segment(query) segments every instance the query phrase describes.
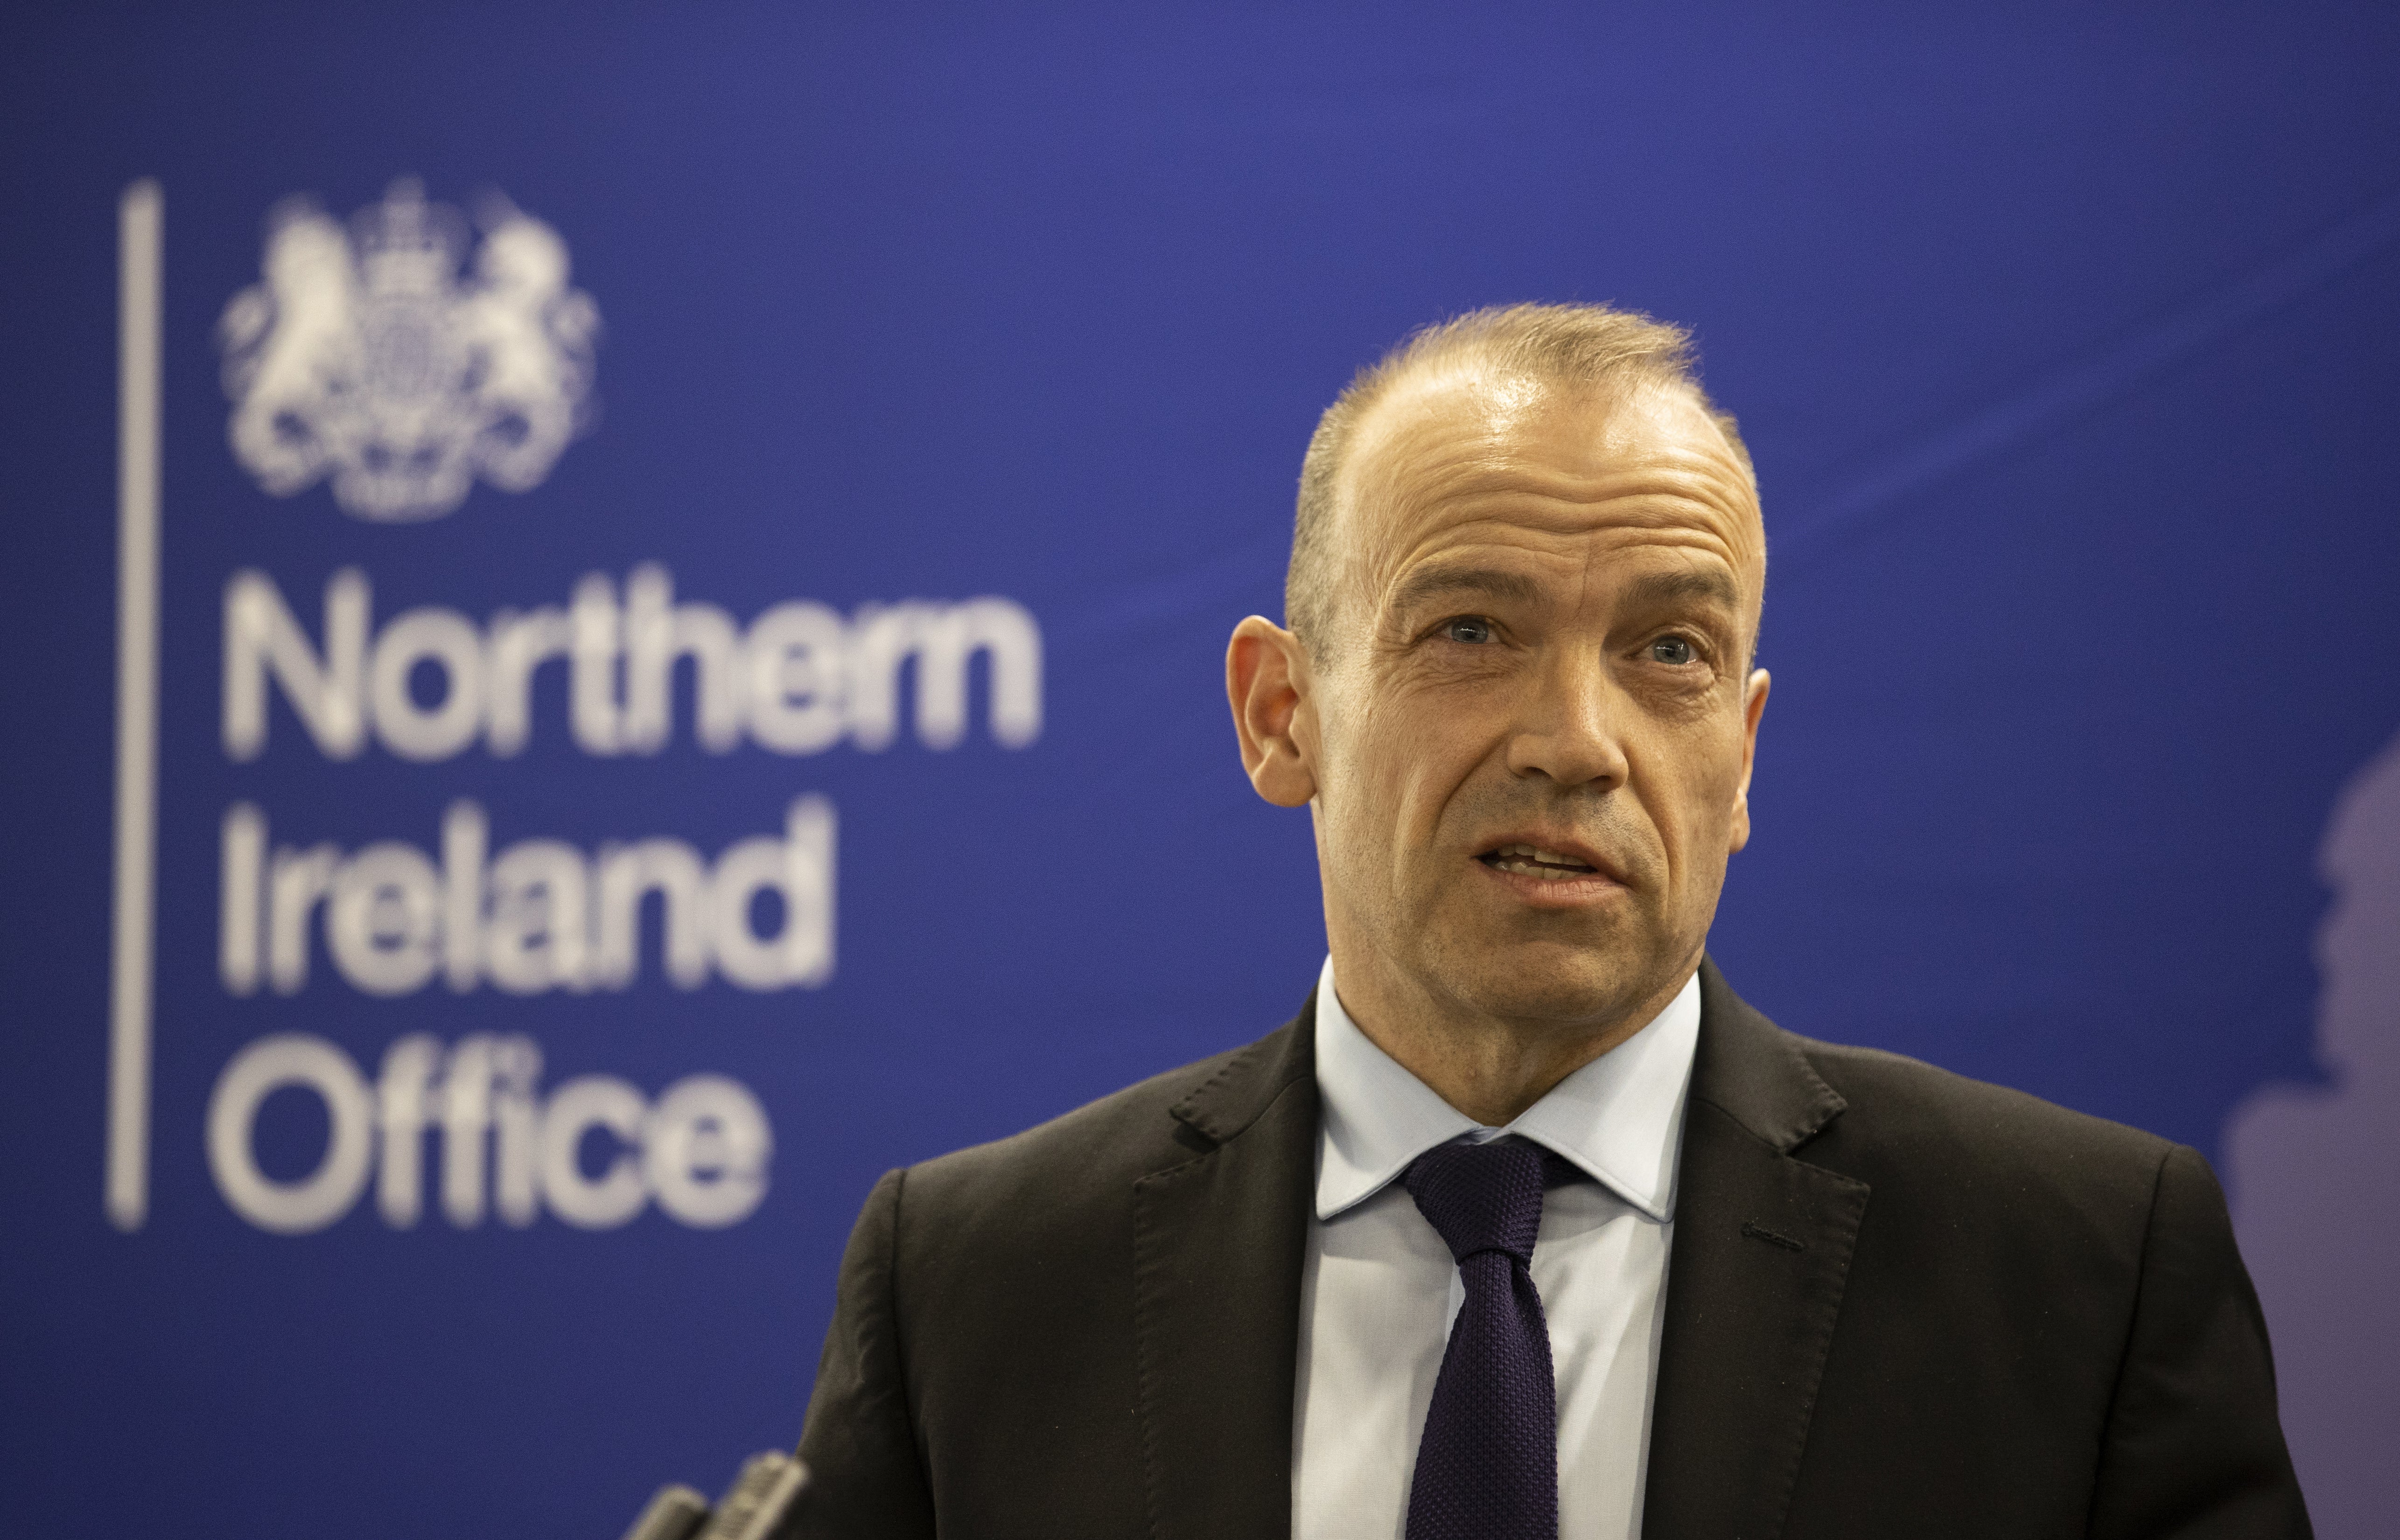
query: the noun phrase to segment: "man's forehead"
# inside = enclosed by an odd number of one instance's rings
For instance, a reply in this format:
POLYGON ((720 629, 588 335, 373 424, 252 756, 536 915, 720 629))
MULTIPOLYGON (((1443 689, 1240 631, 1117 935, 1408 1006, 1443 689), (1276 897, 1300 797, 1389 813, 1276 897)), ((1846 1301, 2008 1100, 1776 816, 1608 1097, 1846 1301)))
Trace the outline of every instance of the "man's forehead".
POLYGON ((1742 460, 1692 391, 1670 384, 1595 389, 1472 368, 1450 368, 1398 381, 1359 424, 1342 490, 1347 547, 1371 570, 1356 574, 1376 586, 1447 527, 1514 523, 1561 535, 1646 527, 1713 546, 1756 597, 1764 568, 1764 537, 1752 482, 1742 460))
POLYGON ((1566 404, 1567 393, 1550 382, 1472 364, 1424 366, 1388 386, 1357 425, 1344 471, 1354 482, 1406 472, 1434 437, 1455 442, 1461 448, 1477 443, 1493 446, 1526 429, 1536 418, 1555 415, 1566 404))

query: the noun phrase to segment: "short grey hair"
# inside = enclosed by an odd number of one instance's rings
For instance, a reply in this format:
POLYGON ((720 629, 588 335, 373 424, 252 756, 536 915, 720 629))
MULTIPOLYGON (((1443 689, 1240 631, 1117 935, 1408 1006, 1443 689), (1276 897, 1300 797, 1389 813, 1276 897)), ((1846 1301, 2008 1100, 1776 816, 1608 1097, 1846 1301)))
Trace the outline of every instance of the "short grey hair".
POLYGON ((1688 392, 1722 430, 1747 474, 1754 476, 1733 416, 1717 409, 1699 382, 1688 331, 1639 313, 1599 305, 1521 304, 1480 308, 1421 329, 1358 373, 1322 415, 1306 450, 1300 480, 1285 598, 1285 624, 1319 658, 1330 624, 1332 546, 1339 476, 1359 422, 1398 382, 1431 368, 1449 363, 1472 363, 1500 374, 1616 392, 1661 387, 1688 392))

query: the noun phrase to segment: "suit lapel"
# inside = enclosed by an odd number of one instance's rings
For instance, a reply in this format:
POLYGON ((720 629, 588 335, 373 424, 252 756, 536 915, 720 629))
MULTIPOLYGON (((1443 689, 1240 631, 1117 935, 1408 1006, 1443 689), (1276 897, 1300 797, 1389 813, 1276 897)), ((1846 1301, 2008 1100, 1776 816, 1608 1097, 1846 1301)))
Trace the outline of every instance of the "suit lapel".
POLYGON ((1189 1156, 1136 1182, 1134 1276, 1139 1405, 1152 1533, 1158 1538, 1289 1534, 1290 1463, 1300 1288, 1312 1193, 1319 1108, 1314 1071, 1314 994, 1298 1019, 1239 1055, 1172 1111, 1189 1156))
MULTIPOLYGON (((1686 1109, 1644 1506, 1644 1540, 1764 1540, 1780 1531, 1868 1192, 1867 1185, 1804 1162, 1793 1152, 1844 1109, 1789 1038, 1735 996, 1711 963, 1703 962, 1701 1035, 1686 1109)), ((1188 1156, 1136 1181, 1134 1284, 1140 1421, 1151 1529, 1158 1540, 1289 1533, 1290 1456, 1299 1303, 1319 1111, 1314 1071, 1314 995, 1294 1022, 1240 1054, 1172 1110, 1188 1156)))
POLYGON ((1795 1043, 1736 997, 1711 963, 1702 963, 1702 1029, 1685 1114, 1643 1525, 1645 1540, 1764 1540, 1780 1532, 1869 1189, 1865 1184, 1796 1159, 1792 1152, 1843 1111, 1843 1100, 1815 1074, 1795 1043))

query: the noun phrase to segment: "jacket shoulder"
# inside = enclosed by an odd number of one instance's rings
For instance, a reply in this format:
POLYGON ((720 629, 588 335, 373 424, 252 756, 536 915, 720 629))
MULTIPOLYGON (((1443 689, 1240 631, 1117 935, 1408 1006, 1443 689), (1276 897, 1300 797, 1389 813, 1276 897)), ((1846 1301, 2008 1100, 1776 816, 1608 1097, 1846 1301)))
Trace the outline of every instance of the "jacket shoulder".
POLYGON ((2026 1093, 1971 1079, 1892 1052, 1825 1043, 1794 1035, 1793 1041, 1810 1066, 1845 1103, 1842 1112, 1797 1154, 1869 1181, 1886 1205, 1908 1193, 1964 1220, 2010 1214, 2118 1238, 2119 1245, 2138 1242, 2175 1143, 2155 1134, 2063 1107, 2026 1093))
POLYGON ((911 1221, 936 1218, 963 1220, 989 1212, 1072 1214, 1080 1198, 1106 1199, 1124 1194, 1140 1178, 1191 1160, 1214 1147, 1206 1118, 1189 1112, 1214 1087, 1271 1073, 1306 1043, 1301 1029, 1303 1016, 1251 1043, 1165 1071, 1017 1134, 935 1157, 907 1168, 903 1181, 911 1221))
POLYGON ((1790 1034, 1810 1065, 1848 1102, 1844 1121, 1860 1116, 1893 1137, 1952 1140, 2074 1159, 2130 1159, 2152 1167, 2174 1147, 2171 1141, 2141 1129, 2066 1108, 2020 1090, 1970 1078, 1900 1054, 1879 1049, 1829 1043, 1790 1034))
POLYGON ((1879 1207, 1889 1193, 1923 1189, 1957 1202, 1995 1184, 2030 1192, 2047 1187, 2107 1196, 2108 1205, 2147 1206, 2174 1143, 2137 1129, 2067 1109, 2022 1092, 1970 1079, 1895 1053, 1825 1042, 1785 1030, 1736 994, 1710 961, 1701 967, 1702 1024, 1690 1095, 1781 1152, 1874 1184, 1879 1207))

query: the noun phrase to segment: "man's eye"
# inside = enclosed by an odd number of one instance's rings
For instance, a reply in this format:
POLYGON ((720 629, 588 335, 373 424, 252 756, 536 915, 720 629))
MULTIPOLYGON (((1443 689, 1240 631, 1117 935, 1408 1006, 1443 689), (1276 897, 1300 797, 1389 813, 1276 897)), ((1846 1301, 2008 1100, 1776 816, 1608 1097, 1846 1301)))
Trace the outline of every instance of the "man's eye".
POLYGON ((1654 661, 1671 665, 1684 665, 1694 661, 1698 655, 1691 641, 1682 637, 1668 636, 1656 639, 1649 647, 1649 652, 1654 661))
POLYGON ((1468 645, 1480 645, 1493 640, 1493 631, 1492 623, 1484 619, 1473 617, 1459 617, 1444 622, 1441 633, 1448 639, 1468 645))

